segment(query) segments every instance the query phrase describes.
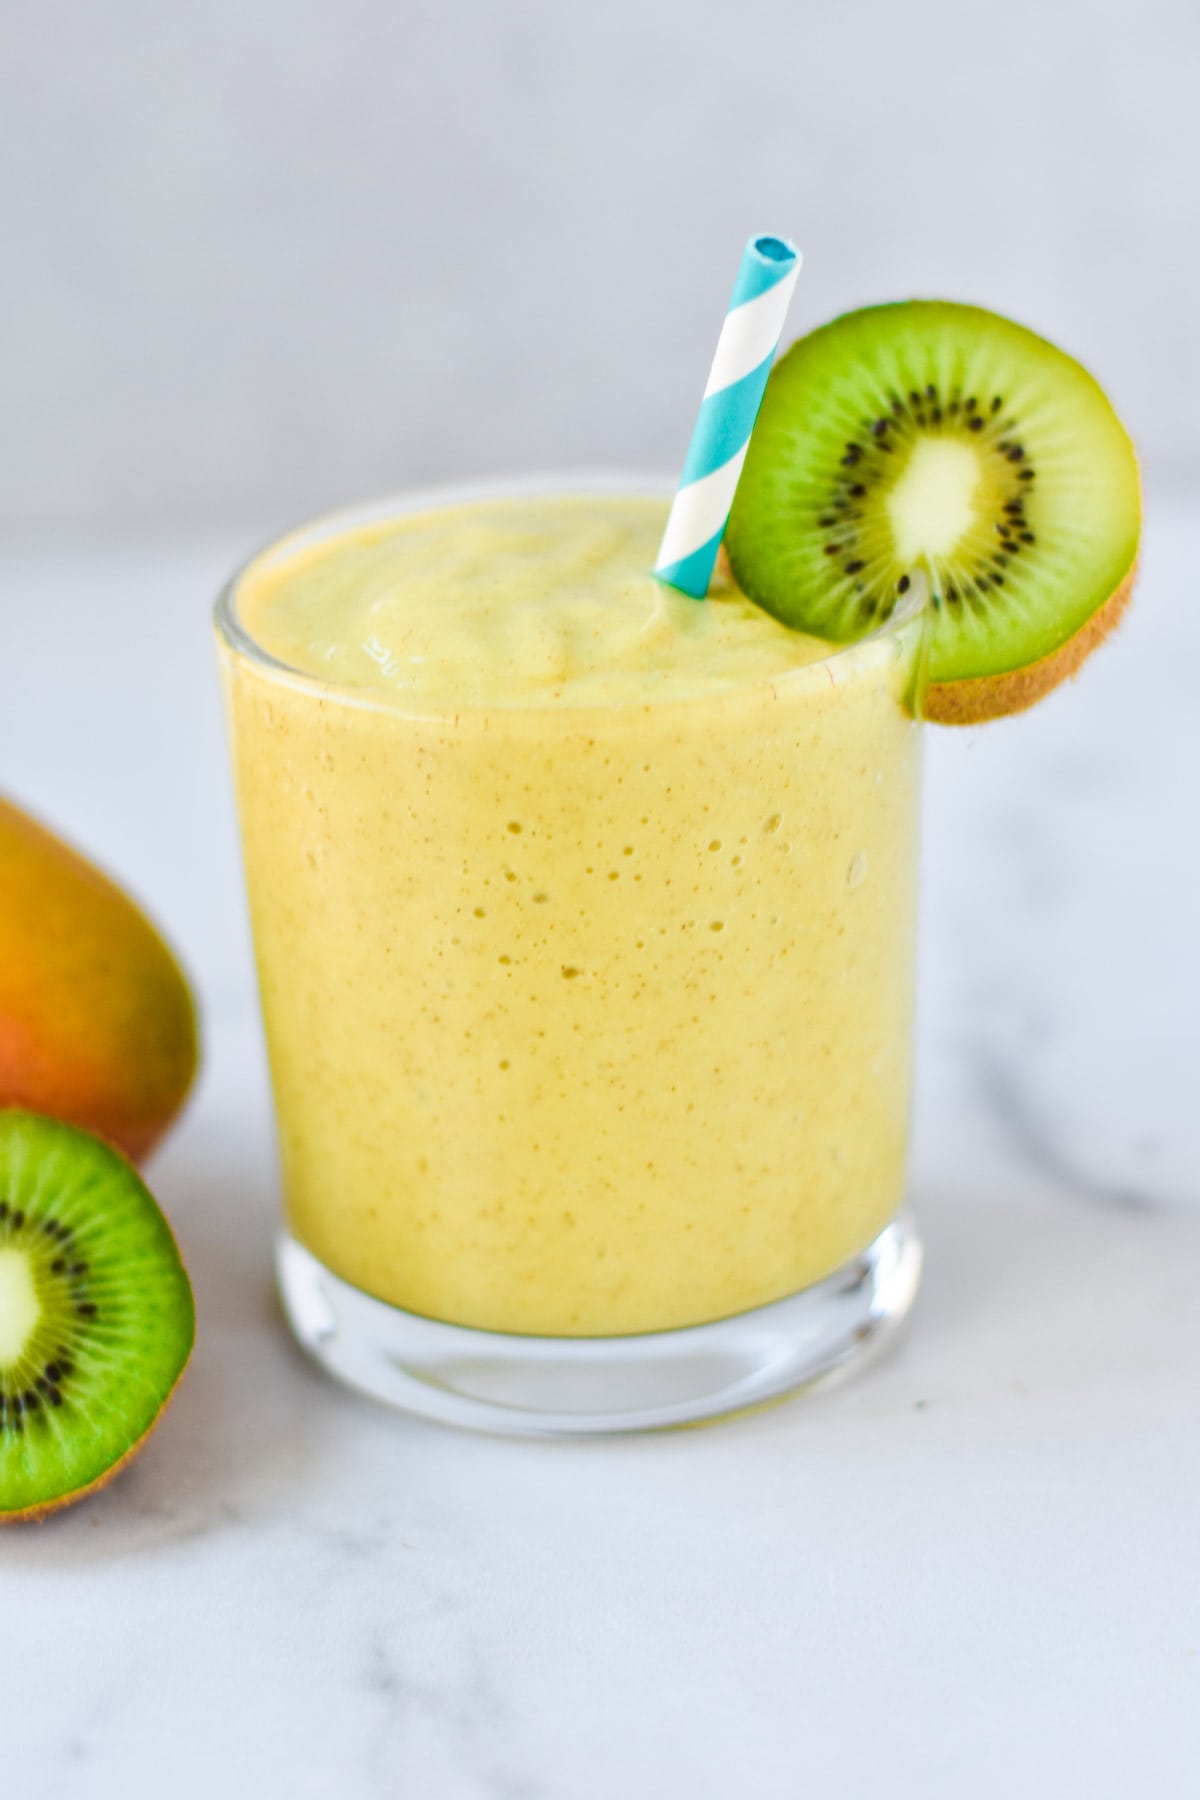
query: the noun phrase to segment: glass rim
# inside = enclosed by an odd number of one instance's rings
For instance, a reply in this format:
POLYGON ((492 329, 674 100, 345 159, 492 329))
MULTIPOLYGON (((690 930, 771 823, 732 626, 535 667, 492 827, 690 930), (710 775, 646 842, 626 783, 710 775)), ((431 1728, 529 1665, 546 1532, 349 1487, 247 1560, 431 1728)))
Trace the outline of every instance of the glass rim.
POLYGON ((323 678, 275 656, 256 640, 238 616, 238 596, 245 580, 260 564, 358 528, 401 518, 493 500, 586 494, 670 499, 678 487, 675 479, 659 471, 631 471, 618 469, 528 473, 477 478, 405 489, 315 516, 258 545, 235 569, 218 593, 213 616, 218 637, 231 652, 283 683, 323 700, 410 719, 451 720, 460 716, 514 718, 549 716, 569 721, 633 710, 657 712, 691 706, 709 707, 770 689, 789 689, 896 636, 930 609, 918 583, 899 601, 890 617, 862 637, 829 645, 829 654, 775 673, 756 673, 723 687, 679 695, 589 700, 579 704, 554 700, 432 702, 420 696, 370 689, 323 678))

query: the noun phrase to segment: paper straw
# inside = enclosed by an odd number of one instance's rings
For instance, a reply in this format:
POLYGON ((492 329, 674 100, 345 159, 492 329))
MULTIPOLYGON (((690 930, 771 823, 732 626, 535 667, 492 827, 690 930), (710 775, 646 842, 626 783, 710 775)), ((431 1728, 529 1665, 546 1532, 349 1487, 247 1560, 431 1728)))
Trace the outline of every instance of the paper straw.
POLYGON ((742 258, 677 491, 653 571, 660 580, 697 599, 705 596, 800 265, 800 254, 788 240, 772 236, 758 236, 749 242, 742 258))

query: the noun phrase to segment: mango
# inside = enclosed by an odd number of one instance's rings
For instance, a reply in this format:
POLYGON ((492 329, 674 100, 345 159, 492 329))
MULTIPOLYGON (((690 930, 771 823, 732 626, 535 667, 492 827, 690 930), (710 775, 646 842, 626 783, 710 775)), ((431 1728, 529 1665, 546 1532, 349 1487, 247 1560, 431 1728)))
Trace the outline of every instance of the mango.
POLYGON ((186 978, 169 948, 134 902, 100 870, 22 810, 0 797, 0 1106, 17 1106, 61 1118, 105 1136, 136 1162, 144 1159, 176 1116, 194 1079, 198 1057, 196 1011, 186 978))

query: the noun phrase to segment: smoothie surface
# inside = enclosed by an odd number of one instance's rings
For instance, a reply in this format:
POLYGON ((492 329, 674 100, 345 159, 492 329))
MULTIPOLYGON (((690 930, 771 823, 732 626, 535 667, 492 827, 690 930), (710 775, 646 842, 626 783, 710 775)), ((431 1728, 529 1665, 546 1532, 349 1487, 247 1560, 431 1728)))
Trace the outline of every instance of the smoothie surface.
POLYGON ((830 646, 780 625, 741 593, 727 574, 716 576, 709 598, 700 603, 660 583, 651 574, 669 503, 659 498, 584 494, 505 499, 431 510, 349 529, 307 547, 281 548, 251 566, 242 579, 237 602, 241 623, 263 650, 292 669, 338 685, 438 705, 577 705, 698 696, 785 674, 830 655, 830 646))

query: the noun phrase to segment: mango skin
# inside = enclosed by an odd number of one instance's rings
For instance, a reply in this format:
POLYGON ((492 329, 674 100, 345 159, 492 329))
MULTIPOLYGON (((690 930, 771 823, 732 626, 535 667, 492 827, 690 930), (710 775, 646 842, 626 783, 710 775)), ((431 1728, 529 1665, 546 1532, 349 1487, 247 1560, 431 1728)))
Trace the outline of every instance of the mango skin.
POLYGON ((193 1081, 199 1059, 196 1011, 187 980, 169 948, 129 897, 91 863, 19 808, 0 797, 0 1106, 17 1106, 59 1117, 105 1137, 137 1163, 148 1155, 179 1111, 193 1081))

